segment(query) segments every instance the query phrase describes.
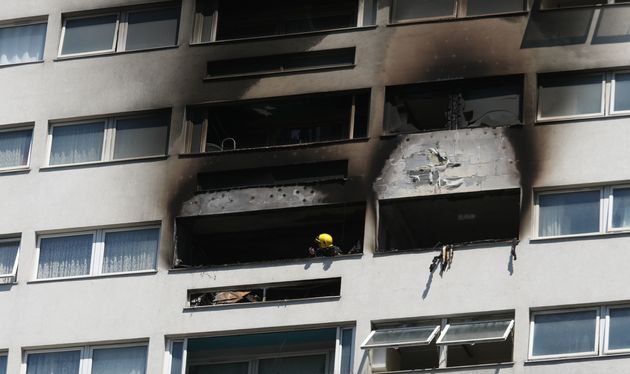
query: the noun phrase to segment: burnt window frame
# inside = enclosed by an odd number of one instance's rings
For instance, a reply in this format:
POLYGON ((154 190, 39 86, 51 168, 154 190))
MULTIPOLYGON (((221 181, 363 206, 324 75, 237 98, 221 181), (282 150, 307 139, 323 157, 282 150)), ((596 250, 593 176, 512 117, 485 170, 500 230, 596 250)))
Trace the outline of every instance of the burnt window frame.
POLYGON ((392 0, 391 7, 389 13, 389 21, 388 25, 392 26, 395 25, 412 23, 435 22, 473 18, 492 17, 496 17, 514 15, 525 14, 530 11, 530 5, 528 0, 521 0, 523 4, 522 9, 517 11, 494 12, 481 14, 471 15, 468 14, 468 0, 453 0, 454 4, 453 12, 449 15, 429 17, 418 17, 401 20, 397 20, 394 17, 398 0, 392 0))
POLYGON ((242 100, 236 100, 187 105, 186 108, 187 117, 184 124, 185 130, 184 155, 209 155, 230 152, 263 151, 269 149, 278 149, 321 145, 347 142, 357 140, 365 140, 369 139, 372 103, 372 88, 362 88, 350 90, 327 92, 320 92, 304 94, 279 96, 242 100), (224 138, 221 145, 215 144, 218 149, 211 151, 207 151, 207 142, 209 123, 207 114, 204 116, 199 133, 199 151, 192 149, 196 142, 195 137, 194 121, 190 116, 196 111, 203 110, 207 111, 213 107, 245 105, 252 103, 263 103, 283 100, 300 99, 312 97, 344 97, 351 96, 352 100, 350 111, 351 116, 348 122, 348 135, 346 138, 299 143, 277 144, 277 145, 237 148, 236 144, 226 140, 235 140, 230 137, 224 138), (365 115, 365 136, 361 136, 355 137, 356 126, 357 99, 361 95, 365 95, 366 102, 365 115), (233 148, 223 149, 225 144, 229 145, 233 145, 233 148))

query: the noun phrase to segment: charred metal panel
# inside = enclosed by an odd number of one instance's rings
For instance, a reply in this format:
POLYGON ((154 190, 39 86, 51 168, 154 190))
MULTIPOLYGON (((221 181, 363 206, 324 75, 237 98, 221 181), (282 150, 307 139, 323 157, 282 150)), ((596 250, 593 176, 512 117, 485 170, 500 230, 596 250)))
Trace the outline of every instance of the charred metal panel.
POLYGON ((460 130, 421 134, 411 134, 399 137, 398 147, 391 153, 381 173, 374 182, 374 189, 379 199, 387 199, 417 196, 424 196, 439 193, 468 192, 519 187, 519 174, 516 168, 514 150, 507 134, 511 130, 506 128, 480 129, 460 130))

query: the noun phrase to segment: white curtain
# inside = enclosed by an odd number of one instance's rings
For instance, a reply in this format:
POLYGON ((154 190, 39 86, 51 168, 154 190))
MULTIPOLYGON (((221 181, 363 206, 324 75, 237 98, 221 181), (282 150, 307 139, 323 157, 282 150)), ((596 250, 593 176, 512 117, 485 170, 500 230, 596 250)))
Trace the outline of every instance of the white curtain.
POLYGON ((615 189, 613 195, 613 227, 617 228, 626 227, 630 227, 630 189, 615 189))
POLYGON ((599 232, 599 211, 600 191, 586 191, 570 193, 541 195, 539 197, 539 236, 543 237, 599 232))
POLYGON ((93 237, 91 234, 83 235, 49 238, 45 238, 41 239, 40 246, 39 260, 37 278, 41 279, 63 277, 84 275, 88 275, 90 271, 90 267, 93 237))
POLYGON ((115 232, 107 232, 105 238, 105 246, 102 273, 108 273, 123 272, 155 269, 155 265, 159 240, 159 229, 157 228, 115 232))
POLYGON ((0 132, 0 168, 14 167, 26 165, 28 161, 31 139, 32 130, 23 130, 19 131, 0 132))
POLYGON ((104 132, 104 122, 92 123, 75 125, 59 126, 54 127, 51 153, 50 160, 50 165, 68 164, 101 160, 104 132))
POLYGON ((8 27, 0 28, 0 65, 29 62, 42 60, 45 40, 46 28, 46 23, 37 24, 13 27, 8 27))
POLYGON ((140 346, 138 347, 110 348, 104 349, 94 349, 92 359, 92 367, 91 374, 146 374, 147 352, 147 346, 140 346))
POLYGON ((55 352, 47 353, 29 354, 27 362, 27 374, 78 374, 79 370, 81 351, 68 351, 66 352, 55 352))
POLYGON ((5 242, 0 244, 0 275, 6 275, 12 273, 18 251, 19 246, 19 242, 5 242))

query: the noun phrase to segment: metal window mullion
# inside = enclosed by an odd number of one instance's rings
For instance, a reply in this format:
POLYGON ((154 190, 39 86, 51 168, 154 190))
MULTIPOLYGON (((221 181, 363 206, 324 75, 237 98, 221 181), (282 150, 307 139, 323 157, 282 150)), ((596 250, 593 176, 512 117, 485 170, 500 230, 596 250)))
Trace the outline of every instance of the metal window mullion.
POLYGON ((21 240, 20 243, 18 246, 18 250, 16 254, 16 258, 15 258, 11 274, 12 280, 14 283, 16 279, 19 260, 20 253, 21 249, 21 240))
POLYGON ((365 13, 365 4, 366 0, 359 0, 358 3, 357 15, 357 19, 356 26, 359 27, 364 26, 363 22, 365 13))
POLYGON ((119 12, 117 16, 116 28, 114 37, 115 39, 113 44, 114 46, 114 51, 116 52, 125 50, 125 47, 127 35, 128 12, 119 12))
POLYGON ((96 275, 101 274, 102 270, 103 257, 104 249, 103 251, 104 245, 104 234, 103 230, 97 230, 94 235, 94 238, 92 248, 92 257, 91 270, 90 275, 96 275))
POLYGON ((341 365, 342 343, 342 329, 339 327, 337 327, 336 332, 336 343, 334 353, 333 374, 340 374, 341 369, 341 365))
POLYGON ((200 133, 200 150, 199 148, 200 153, 203 153, 207 151, 206 146, 207 142, 207 138, 209 123, 207 112, 207 110, 206 110, 202 124, 202 127, 200 133))
MULTIPOLYGON (((438 346, 439 352, 439 362, 438 367, 441 368, 447 368, 448 350, 447 345, 440 345, 438 346)), ((440 325, 440 329, 444 334, 446 331, 445 327, 447 326, 448 322, 446 318, 443 318, 440 325)))
POLYGON ((105 119, 105 125, 103 146, 103 150, 102 161, 106 161, 113 160, 114 156, 114 151, 116 132, 116 119, 113 117, 105 119))
POLYGON ((356 117, 356 94, 352 96, 351 111, 349 125, 349 130, 348 139, 353 139, 356 117))
POLYGON ((182 374, 184 374, 188 371, 186 370, 187 364, 187 358, 188 338, 185 338, 183 342, 182 353, 181 365, 180 372, 182 374))
POLYGON ((610 327, 610 307, 602 306, 601 309, 601 315, 603 318, 600 317, 600 321, 599 325, 600 329, 599 340, 600 343, 599 348, 599 355, 603 355, 607 353, 608 349, 608 341, 610 333, 609 329, 610 327))
POLYGON ((604 110, 604 115, 607 116, 614 112, 614 104, 613 100, 614 96, 614 73, 609 72, 604 74, 604 98, 603 102, 604 110))
POLYGON ((90 374, 91 370, 93 349, 90 347, 82 347, 81 349, 80 368, 79 372, 82 374, 90 374))
POLYGON ((218 0, 211 0, 213 3, 212 27, 210 37, 210 41, 216 41, 217 39, 218 22, 219 18, 219 4, 218 0))
POLYGON ((469 0, 455 0, 456 4, 455 8, 456 8, 455 18, 466 17, 467 15, 467 1, 469 0))

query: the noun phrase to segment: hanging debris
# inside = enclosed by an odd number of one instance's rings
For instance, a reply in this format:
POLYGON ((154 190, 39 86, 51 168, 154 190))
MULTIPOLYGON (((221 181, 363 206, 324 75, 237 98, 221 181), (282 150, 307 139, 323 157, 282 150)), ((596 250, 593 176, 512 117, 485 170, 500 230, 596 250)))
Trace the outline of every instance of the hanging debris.
POLYGON ((444 272, 450 268, 452 263, 453 255, 453 245, 443 245, 440 254, 434 257, 431 264, 429 269, 432 274, 439 266, 440 268, 440 275, 442 276, 444 272))

